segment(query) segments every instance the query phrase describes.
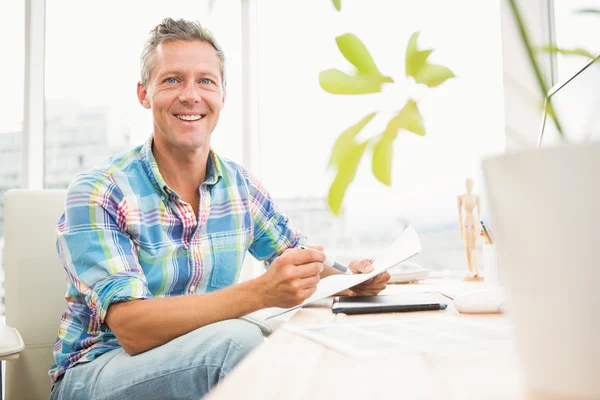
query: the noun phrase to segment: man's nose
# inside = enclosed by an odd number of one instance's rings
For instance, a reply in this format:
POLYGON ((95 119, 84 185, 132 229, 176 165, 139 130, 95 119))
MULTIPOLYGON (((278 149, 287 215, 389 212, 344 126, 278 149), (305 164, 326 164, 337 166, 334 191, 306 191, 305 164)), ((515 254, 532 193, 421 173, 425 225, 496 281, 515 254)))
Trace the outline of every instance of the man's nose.
POLYGON ((183 103, 188 103, 192 104, 202 102, 201 90, 194 81, 189 83, 185 84, 179 96, 179 100, 183 103))

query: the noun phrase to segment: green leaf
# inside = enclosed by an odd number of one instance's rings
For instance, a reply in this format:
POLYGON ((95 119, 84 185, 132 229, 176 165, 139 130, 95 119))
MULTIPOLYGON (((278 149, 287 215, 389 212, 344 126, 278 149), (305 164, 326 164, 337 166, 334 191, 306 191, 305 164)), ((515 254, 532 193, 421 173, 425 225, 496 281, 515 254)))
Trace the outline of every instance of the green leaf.
POLYGON ((349 75, 337 69, 330 69, 320 72, 319 77, 319 81, 320 85, 324 90, 333 94, 363 94, 380 92, 382 83, 393 83, 393 79, 388 76, 384 76, 377 67, 365 45, 354 34, 346 34, 336 37, 336 42, 342 54, 350 63, 356 67, 356 73, 349 75))
POLYGON ((380 92, 382 82, 381 77, 366 76, 354 75, 356 76, 351 76, 337 69, 328 69, 319 73, 319 83, 322 89, 333 94, 364 94, 380 92))
POLYGON ((422 83, 430 87, 434 87, 438 86, 447 80, 456 76, 454 74, 450 69, 446 67, 441 65, 431 64, 425 64, 421 69, 415 77, 416 83, 422 83))
POLYGON ((419 50, 417 44, 417 43, 420 32, 414 32, 408 42, 405 62, 406 76, 410 76, 414 78, 417 83, 421 83, 426 85, 429 87, 434 87, 438 86, 447 80, 455 76, 453 72, 447 67, 440 65, 428 63, 427 60, 433 49, 419 50))
POLYGON ((539 50, 544 52, 555 53, 559 53, 566 56, 575 55, 586 57, 592 59, 596 58, 586 50, 581 48, 569 49, 559 48, 553 45, 548 45, 550 46, 545 46, 540 48, 539 50))
POLYGON ((432 50, 419 51, 417 48, 417 42, 420 32, 417 31, 412 34, 407 46, 406 56, 405 60, 405 64, 406 76, 413 76, 419 72, 421 68, 425 65, 426 61, 430 54, 431 54, 432 50))
POLYGON ((600 14, 600 9, 579 9, 581 10, 577 10, 576 13, 583 14, 600 14))
POLYGON ((403 109, 393 118, 388 123, 384 131, 377 140, 373 150, 372 161, 372 170, 373 174, 379 181, 388 186, 391 186, 391 169, 393 154, 393 141, 395 140, 400 129, 405 129, 418 134, 422 136, 425 135, 425 129, 423 124, 422 117, 418 109, 417 104, 413 99, 409 99, 403 109))
POLYGON ((336 42, 340 51, 349 62, 357 68, 359 74, 366 75, 382 75, 375 63, 370 53, 362 41, 358 37, 350 33, 349 33, 336 37, 336 42))
POLYGON ((397 132, 402 128, 422 136, 426 134, 421 114, 416 103, 413 99, 409 99, 403 109, 393 118, 389 122, 384 132, 383 137, 393 141, 397 137, 397 132))
POLYGON ((341 0, 332 0, 333 4, 337 11, 341 11, 341 0))
POLYGON ((388 186, 391 186, 391 170, 393 154, 393 140, 388 139, 385 134, 374 147, 372 157, 372 170, 373 174, 379 181, 388 186))
POLYGON ((364 151, 369 141, 365 141, 359 144, 353 143, 345 154, 338 168, 337 174, 330 187, 328 198, 328 203, 331 210, 335 215, 339 215, 346 190, 355 177, 357 168, 364 153, 364 151))
POLYGON ((426 60, 429 56, 433 50, 429 50, 416 53, 409 59, 406 60, 406 76, 413 76, 418 75, 419 71, 425 66, 426 60))
POLYGON ((347 129, 339 136, 334 144, 329 162, 329 166, 341 166, 345 156, 350 149, 355 145, 354 139, 371 120, 377 113, 371 113, 363 118, 357 123, 347 129))

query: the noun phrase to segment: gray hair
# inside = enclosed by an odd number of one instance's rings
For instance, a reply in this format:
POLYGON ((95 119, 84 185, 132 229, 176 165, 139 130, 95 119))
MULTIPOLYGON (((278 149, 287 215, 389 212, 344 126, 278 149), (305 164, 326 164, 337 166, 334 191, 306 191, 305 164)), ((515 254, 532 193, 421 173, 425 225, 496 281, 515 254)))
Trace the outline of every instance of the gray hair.
POLYGON ((214 48, 220 60, 220 70, 222 81, 222 87, 225 88, 226 84, 225 61, 225 56, 224 52, 216 40, 211 31, 204 27, 197 21, 189 21, 182 19, 175 20, 171 18, 164 18, 163 21, 149 32, 149 36, 141 55, 141 82, 147 87, 150 77, 150 72, 154 66, 155 58, 155 49, 162 43, 168 41, 200 41, 208 43, 214 48))

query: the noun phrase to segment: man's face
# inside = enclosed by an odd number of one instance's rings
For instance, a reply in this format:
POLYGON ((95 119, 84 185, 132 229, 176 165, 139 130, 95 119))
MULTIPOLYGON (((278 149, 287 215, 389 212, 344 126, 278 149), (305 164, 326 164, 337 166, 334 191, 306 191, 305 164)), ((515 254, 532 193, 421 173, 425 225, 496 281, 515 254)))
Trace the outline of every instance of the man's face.
POLYGON ((225 98, 220 70, 220 60, 215 50, 209 43, 198 41, 175 41, 161 43, 155 50, 155 63, 150 75, 148 86, 138 83, 138 98, 144 107, 152 110, 154 123, 154 137, 157 144, 164 145, 173 149, 192 150, 210 146, 210 136, 216 126, 225 98))

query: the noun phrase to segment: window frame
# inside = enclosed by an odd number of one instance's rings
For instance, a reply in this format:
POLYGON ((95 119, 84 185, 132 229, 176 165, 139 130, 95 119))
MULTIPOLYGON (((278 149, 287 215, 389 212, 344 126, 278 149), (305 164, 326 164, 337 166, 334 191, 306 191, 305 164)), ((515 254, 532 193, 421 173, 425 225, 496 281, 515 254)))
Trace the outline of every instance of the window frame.
POLYGON ((25 62, 24 85, 24 114, 21 152, 22 162, 21 167, 22 187, 26 189, 43 189, 44 185, 45 110, 45 40, 46 6, 45 0, 25 0, 25 62))

